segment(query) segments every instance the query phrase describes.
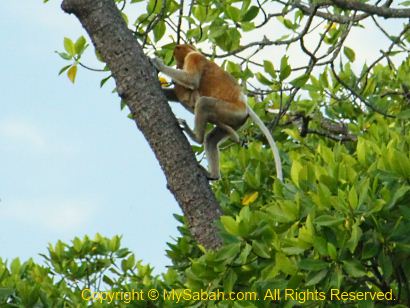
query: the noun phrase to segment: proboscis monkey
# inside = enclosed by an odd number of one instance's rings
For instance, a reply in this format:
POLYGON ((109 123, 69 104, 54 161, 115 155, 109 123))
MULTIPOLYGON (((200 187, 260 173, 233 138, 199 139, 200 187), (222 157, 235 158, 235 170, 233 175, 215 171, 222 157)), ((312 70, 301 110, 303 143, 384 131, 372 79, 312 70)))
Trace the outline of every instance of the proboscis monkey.
POLYGON ((216 64, 210 61, 191 45, 183 44, 175 46, 174 55, 177 65, 177 70, 165 65, 161 59, 155 58, 152 62, 158 70, 172 78, 175 83, 175 91, 178 98, 188 110, 192 108, 195 115, 195 126, 193 131, 184 120, 180 121, 181 126, 191 139, 200 144, 205 141, 205 149, 209 167, 209 174, 208 179, 220 179, 218 144, 224 139, 230 136, 234 141, 239 142, 239 137, 236 132, 245 122, 248 116, 258 125, 266 137, 273 153, 276 167, 277 177, 280 181, 283 181, 281 162, 278 149, 270 132, 258 116, 247 104, 247 99, 236 80, 216 64), (204 137, 207 123, 215 124, 215 128, 204 137))

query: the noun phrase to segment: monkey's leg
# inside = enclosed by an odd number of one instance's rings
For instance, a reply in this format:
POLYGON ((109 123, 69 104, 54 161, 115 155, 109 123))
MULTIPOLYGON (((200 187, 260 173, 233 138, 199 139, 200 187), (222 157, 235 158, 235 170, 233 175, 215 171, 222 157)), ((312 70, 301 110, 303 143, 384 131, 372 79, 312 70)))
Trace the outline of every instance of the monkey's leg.
POLYGON ((208 162, 209 169, 209 173, 208 180, 216 180, 220 178, 219 157, 219 151, 218 144, 225 138, 230 134, 220 127, 216 127, 205 137, 205 147, 206 155, 208 162))
POLYGON ((216 125, 222 129, 226 131, 227 134, 231 137, 233 141, 239 144, 240 143, 240 139, 239 136, 233 128, 225 124, 221 123, 217 123, 216 125))
POLYGON ((246 118, 246 113, 238 109, 237 105, 210 97, 201 96, 197 101, 195 107, 195 124, 194 133, 197 140, 203 140, 207 123, 212 123, 224 130, 235 142, 239 143, 239 137, 232 125, 236 128, 243 124, 242 120, 246 118))

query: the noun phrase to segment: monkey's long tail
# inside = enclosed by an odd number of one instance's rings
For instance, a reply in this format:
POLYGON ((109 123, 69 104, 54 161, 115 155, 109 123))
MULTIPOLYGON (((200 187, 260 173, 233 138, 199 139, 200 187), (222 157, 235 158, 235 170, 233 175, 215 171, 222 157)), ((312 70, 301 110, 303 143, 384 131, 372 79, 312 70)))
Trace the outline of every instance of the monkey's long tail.
POLYGON ((247 103, 247 107, 248 113, 249 115, 252 119, 259 127, 264 134, 267 139, 270 146, 272 150, 275 162, 277 177, 283 183, 282 165, 280 157, 278 148, 271 134, 268 129, 259 117, 252 109, 247 103))

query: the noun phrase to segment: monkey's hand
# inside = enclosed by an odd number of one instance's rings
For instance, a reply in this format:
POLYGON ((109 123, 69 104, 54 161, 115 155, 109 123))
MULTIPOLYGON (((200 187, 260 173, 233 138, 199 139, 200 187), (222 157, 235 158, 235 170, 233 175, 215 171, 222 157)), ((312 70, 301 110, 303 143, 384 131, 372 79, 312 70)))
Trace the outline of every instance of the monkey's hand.
POLYGON ((240 138, 239 143, 240 146, 246 148, 248 148, 248 140, 243 138, 240 138))
POLYGON ((157 57, 156 58, 150 59, 150 60, 153 65, 158 71, 162 71, 163 67, 165 66, 163 60, 157 57))
POLYGON ((195 133, 188 125, 184 119, 180 119, 178 118, 177 120, 179 125, 183 131, 187 133, 190 138, 195 142, 200 144, 204 143, 202 141, 198 140, 198 139, 195 133))

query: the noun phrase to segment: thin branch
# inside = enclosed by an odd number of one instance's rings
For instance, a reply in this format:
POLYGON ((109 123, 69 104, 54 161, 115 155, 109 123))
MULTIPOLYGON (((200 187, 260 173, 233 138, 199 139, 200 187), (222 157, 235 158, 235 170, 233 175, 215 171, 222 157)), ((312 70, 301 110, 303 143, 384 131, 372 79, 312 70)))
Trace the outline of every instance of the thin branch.
MULTIPOLYGON (((265 35, 262 41, 260 41, 252 42, 246 45, 240 47, 235 50, 225 53, 226 54, 215 55, 203 54, 207 56, 212 56, 215 58, 222 58, 237 54, 238 53, 242 52, 248 48, 258 46, 256 47, 262 48, 266 46, 270 46, 274 45, 278 46, 283 45, 288 45, 295 42, 300 40, 303 36, 307 34, 311 25, 314 15, 315 14, 310 14, 309 19, 304 28, 298 35, 292 38, 285 40, 279 40, 273 41, 269 40, 265 35)), ((317 11, 317 6, 316 8, 312 13, 317 11)))
MULTIPOLYGON (((279 113, 273 122, 269 125, 269 129, 273 129, 278 125, 280 118, 284 116, 288 110, 291 104, 301 87, 294 87, 289 96, 286 102, 283 106, 282 103, 282 91, 281 93, 280 108, 279 113)), ((309 17, 309 18, 302 33, 306 34, 308 32, 318 8, 318 6, 316 6, 309 17)), ((311 56, 307 69, 305 71, 305 75, 310 75, 313 69, 316 62, 316 60, 314 56, 313 55, 313 59, 311 56)), ((302 39, 301 41, 301 45, 304 46, 303 41, 302 39)), ((301 39, 303 36, 305 35, 301 35, 301 39)))
POLYGON ((182 21, 184 10, 184 0, 180 0, 180 6, 178 19, 177 32, 177 44, 180 44, 181 34, 180 36, 181 32, 182 21))
POLYGON ((356 97, 366 106, 375 112, 376 112, 383 115, 383 116, 391 118, 395 118, 395 116, 386 113, 380 110, 367 101, 365 98, 352 87, 342 80, 336 72, 333 64, 332 62, 330 66, 336 80, 346 89, 349 91, 356 97))
POLYGON ((307 132, 307 134, 314 134, 331 139, 335 141, 343 142, 350 141, 357 141, 357 137, 356 136, 351 134, 339 136, 334 135, 328 132, 317 131, 317 130, 312 129, 308 129, 307 132))
POLYGON ((79 59, 75 59, 80 66, 88 70, 96 72, 107 72, 107 70, 103 69, 96 69, 88 66, 79 61, 77 60, 79 59))
POLYGON ((392 51, 393 47, 397 44, 397 41, 400 41, 402 36, 410 29, 410 25, 408 23, 402 30, 397 37, 397 40, 392 40, 392 42, 385 52, 381 51, 382 55, 373 62, 361 75, 357 80, 357 84, 359 84, 364 77, 366 77, 363 87, 364 88, 366 87, 368 80, 368 75, 371 70, 374 66, 385 58, 386 58, 388 54, 392 51))
MULTIPOLYGON (((167 1, 166 0, 162 0, 162 5, 160 13, 156 15, 148 25, 146 29, 145 34, 144 40, 142 44, 142 48, 144 48, 146 44, 148 37, 148 35, 151 31, 160 21, 164 19, 163 17, 164 17, 166 10, 167 1)), ((155 1, 155 5, 153 11, 154 12, 157 4, 157 0, 155 1)))

